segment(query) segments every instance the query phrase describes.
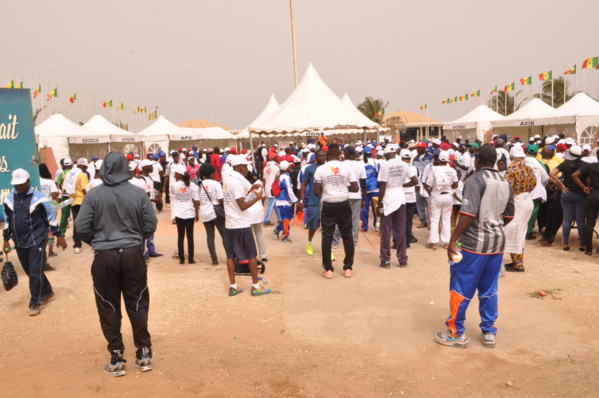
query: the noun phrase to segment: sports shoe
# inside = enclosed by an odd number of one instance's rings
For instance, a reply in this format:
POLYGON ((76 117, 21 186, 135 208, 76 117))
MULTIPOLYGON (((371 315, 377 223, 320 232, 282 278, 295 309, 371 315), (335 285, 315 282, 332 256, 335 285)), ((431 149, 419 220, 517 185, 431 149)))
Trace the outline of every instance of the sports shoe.
POLYGON ((213 259, 212 262, 212 266, 220 265, 219 264, 219 263, 217 259, 213 259))
POLYGON ((41 312, 39 305, 33 305, 29 307, 30 311, 29 312, 29 316, 36 316, 40 314, 41 312))
POLYGON ((344 272, 344 277, 347 278, 351 278, 353 274, 353 273, 352 269, 345 269, 344 272))
POLYGON ((268 262, 268 260, 266 256, 263 256, 261 261, 266 262, 268 262))
POLYGON ((75 248, 74 251, 75 254, 80 254, 81 250, 80 248, 75 248))
POLYGON ((381 229, 377 226, 376 228, 375 226, 375 232, 379 232, 380 230, 381 229))
POLYGON ((42 299, 40 305, 45 305, 54 298, 55 294, 54 291, 51 291, 51 292, 42 297, 42 299))
POLYGON ((149 357, 142 357, 144 358, 137 359, 135 363, 137 368, 139 368, 141 372, 145 372, 150 371, 153 369, 151 362, 151 358, 149 357))
POLYGON ((466 348, 468 345, 468 340, 465 333, 458 337, 454 338, 449 330, 443 332, 439 332, 435 334, 436 341, 442 345, 451 346, 461 348, 466 348))
POLYGON ((390 269, 390 262, 388 261, 385 261, 381 262, 379 266, 380 266, 381 268, 390 269))
POLYGON ((257 289, 253 287, 252 288, 251 296, 258 296, 267 294, 271 293, 271 289, 269 288, 265 288, 264 286, 260 285, 260 288, 257 289))
POLYGON ((313 247, 312 243, 307 243, 306 251, 308 255, 313 255, 313 247))
POLYGON ((325 270, 324 272, 323 270, 322 276, 327 279, 332 279, 334 274, 332 270, 325 270))
POLYGON ((331 253, 331 259, 332 261, 336 261, 336 257, 335 257, 334 253, 331 253))
POLYGON ((123 361, 119 361, 113 364, 110 361, 109 363, 105 365, 105 373, 109 374, 116 377, 122 376, 126 375, 125 364, 124 359, 123 361))
POLYGON ((229 288, 229 296, 234 296, 239 294, 243 292, 244 290, 244 289, 238 286, 236 289, 232 287, 229 288))
POLYGON ((494 348, 496 343, 495 336, 494 334, 481 332, 481 338, 485 347, 490 348, 494 348))
POLYGON ((281 240, 281 242, 286 243, 292 243, 292 240, 289 239, 289 237, 285 237, 285 238, 281 240))
POLYGON ((400 262, 399 266, 400 268, 404 268, 408 266, 408 263, 406 262, 400 262))
POLYGON ((280 231, 277 231, 275 227, 273 230, 273 233, 277 240, 278 238, 279 240, 279 237, 280 231))

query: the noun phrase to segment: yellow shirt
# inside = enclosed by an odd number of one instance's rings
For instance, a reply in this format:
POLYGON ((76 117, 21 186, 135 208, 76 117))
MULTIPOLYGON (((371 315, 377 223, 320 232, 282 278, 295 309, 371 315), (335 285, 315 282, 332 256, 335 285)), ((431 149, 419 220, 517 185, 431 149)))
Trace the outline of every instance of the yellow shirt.
POLYGON ((76 184, 76 191, 74 197, 73 195, 74 202, 73 200, 73 205, 81 205, 84 198, 85 194, 84 192, 89 182, 89 180, 85 172, 82 172, 78 174, 76 184))

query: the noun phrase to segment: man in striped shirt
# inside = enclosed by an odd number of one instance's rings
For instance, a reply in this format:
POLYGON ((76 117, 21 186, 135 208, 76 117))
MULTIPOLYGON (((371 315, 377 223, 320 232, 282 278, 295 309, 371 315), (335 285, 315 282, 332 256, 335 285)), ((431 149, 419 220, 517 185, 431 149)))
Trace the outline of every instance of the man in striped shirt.
POLYGON ((450 315, 446 322, 448 330, 436 334, 436 341, 443 345, 466 348, 469 342, 464 332, 464 324, 467 307, 478 289, 479 309, 481 319, 481 338, 486 347, 494 347, 497 329, 493 326, 498 316, 498 301, 497 296, 498 280, 505 244, 505 235, 503 227, 514 218, 514 203, 512 186, 493 168, 496 161, 496 151, 489 143, 479 147, 475 162, 476 172, 465 181, 462 204, 458 222, 449 242, 448 254, 451 264, 450 291, 450 315), (457 240, 461 241, 463 259, 453 264, 453 256, 458 253, 457 240))

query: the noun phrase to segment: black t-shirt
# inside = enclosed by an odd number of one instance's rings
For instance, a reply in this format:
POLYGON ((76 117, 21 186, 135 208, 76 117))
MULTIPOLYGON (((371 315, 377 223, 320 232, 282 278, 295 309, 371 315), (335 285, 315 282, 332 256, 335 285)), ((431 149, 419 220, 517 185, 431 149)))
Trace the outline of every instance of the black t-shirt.
POLYGON ((582 196, 586 196, 583 190, 576 184, 572 178, 572 174, 586 164, 586 163, 579 159, 573 161, 565 160, 556 167, 562 174, 562 180, 564 185, 572 192, 582 196))
POLYGON ((591 187, 595 191, 599 192, 599 163, 586 163, 580 168, 581 176, 581 181, 586 184, 587 177, 591 178, 590 179, 591 187))

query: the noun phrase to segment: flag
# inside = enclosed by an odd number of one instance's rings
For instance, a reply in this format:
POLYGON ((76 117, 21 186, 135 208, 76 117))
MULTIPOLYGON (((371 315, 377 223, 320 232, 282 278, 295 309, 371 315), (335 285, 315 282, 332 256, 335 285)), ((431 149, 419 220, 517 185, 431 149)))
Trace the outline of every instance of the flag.
POLYGON ((515 90, 515 83, 513 83, 506 85, 504 88, 504 92, 513 91, 515 90))
POLYGON ((143 108, 142 109, 142 113, 147 113, 147 108, 145 107, 143 108))
POLYGON ((73 103, 77 100, 77 97, 75 92, 69 99, 70 102, 73 103))
POLYGON ((497 91, 497 86, 495 86, 492 90, 490 94, 490 95, 494 95, 492 94, 497 93, 498 89, 497 91))
POLYGON ((14 88, 14 82, 12 79, 10 82, 6 84, 3 88, 12 88, 10 89, 14 88))
POLYGON ((477 90, 477 91, 471 94, 470 97, 472 98, 476 97, 480 97, 480 90, 477 90))
POLYGON ((23 89, 24 84, 22 80, 16 87, 18 89, 23 89))
POLYGON ((468 94, 466 94, 462 96, 459 96, 459 101, 463 101, 468 100, 468 94))
POLYGON ((149 118, 149 120, 152 120, 157 119, 158 115, 157 114, 157 109, 154 110, 154 111, 150 113, 149 118))
POLYGON ((530 75, 529 77, 523 78, 520 79, 520 83, 523 85, 531 85, 532 81, 532 77, 530 75))
POLYGON ((34 100, 41 92, 41 84, 39 84, 37 89, 35 90, 33 96, 34 96, 34 100))
POLYGON ((138 106, 135 110, 134 108, 134 113, 140 113, 140 107, 138 106))
POLYGON ((420 109, 421 110, 426 110, 427 108, 427 104, 425 104, 421 106, 420 109))
POLYGON ((539 75, 539 80, 544 81, 548 80, 552 80, 552 71, 548 71, 550 72, 546 72, 539 75))
POLYGON ((453 102, 458 102, 458 98, 456 95, 453 99, 453 102))
POLYGON ((55 89, 51 90, 47 96, 47 100, 50 101, 51 97, 52 98, 58 97, 58 92, 56 87, 55 89))
POLYGON ((448 99, 447 97, 447 99, 442 101, 442 104, 447 104, 451 102, 449 97, 448 99))
POLYGON ((124 110, 124 105, 122 102, 119 106, 118 104, 117 110, 124 110))
POLYGON ((587 59, 583 62, 582 69, 588 69, 593 68, 597 69, 599 65, 599 57, 593 57, 595 58, 591 58, 587 59))
POLYGON ((576 65, 573 66, 573 67, 565 72, 564 71, 564 75, 571 74, 576 74, 576 65))
POLYGON ((105 102, 104 101, 103 106, 105 108, 109 108, 113 106, 112 100, 110 100, 105 102))

